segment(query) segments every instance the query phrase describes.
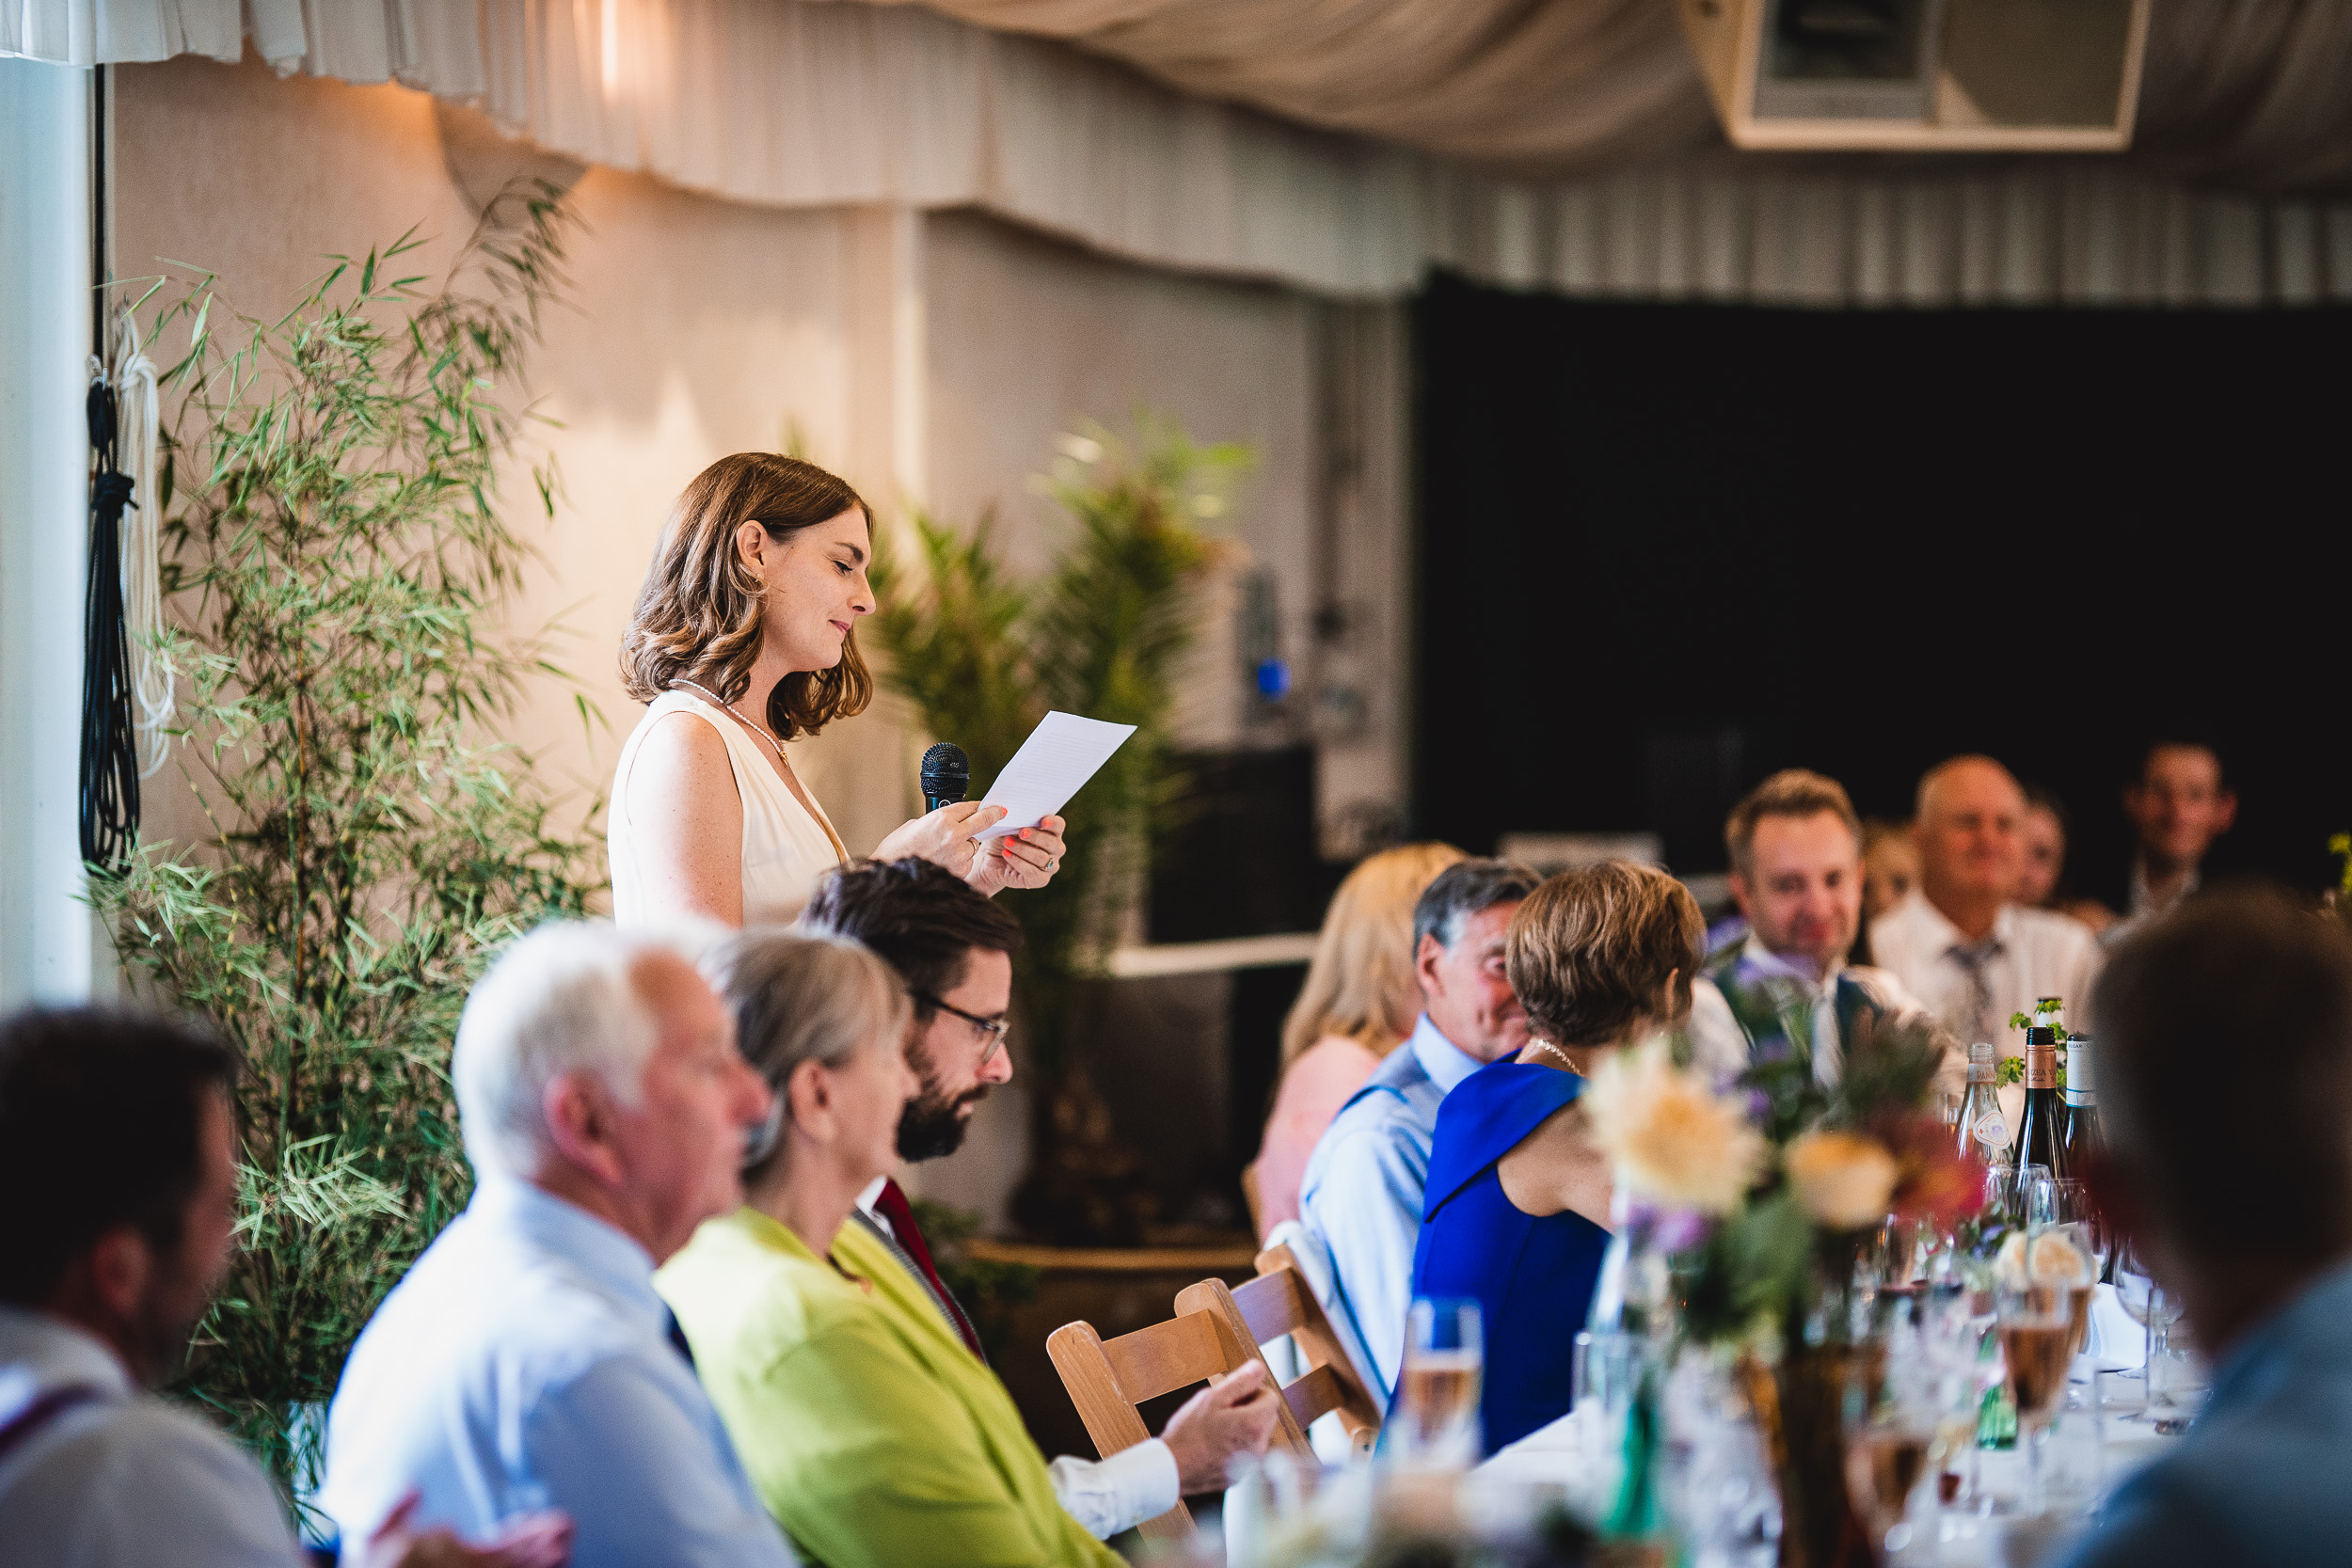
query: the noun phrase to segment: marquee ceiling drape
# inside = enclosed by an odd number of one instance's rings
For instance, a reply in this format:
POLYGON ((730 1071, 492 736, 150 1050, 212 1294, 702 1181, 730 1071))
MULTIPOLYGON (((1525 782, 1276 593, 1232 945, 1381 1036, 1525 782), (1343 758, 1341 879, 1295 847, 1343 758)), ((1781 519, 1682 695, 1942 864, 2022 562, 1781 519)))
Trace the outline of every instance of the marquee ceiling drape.
POLYGON ((2297 303, 2352 298, 2352 210, 2324 195, 2352 176, 2352 96, 2333 91, 2352 52, 2352 5, 2339 0, 2158 0, 2138 150, 2125 159, 1829 159, 1732 153, 1716 135, 1667 0, 939 0, 935 8, 859 0, 0 0, 0 50, 74 63, 240 56, 246 40, 281 71, 406 85, 470 103, 552 150, 738 199, 789 207, 886 201, 971 206, 1152 264, 1276 280, 1339 296, 1397 296, 1440 264, 1501 284, 1582 293, 1816 305, 2297 303))
MULTIPOLYGON (((1673 0, 920 0, 924 5, 991 29, 1051 38, 1122 60, 1192 95, 1244 103, 1304 123, 1346 131, 1526 174, 1558 174, 1719 143, 1704 88, 1677 23, 1673 0)), ((2139 120, 2139 159, 2165 169, 2263 192, 2335 190, 2352 181, 2352 7, 2342 0, 2154 0, 2139 120)))

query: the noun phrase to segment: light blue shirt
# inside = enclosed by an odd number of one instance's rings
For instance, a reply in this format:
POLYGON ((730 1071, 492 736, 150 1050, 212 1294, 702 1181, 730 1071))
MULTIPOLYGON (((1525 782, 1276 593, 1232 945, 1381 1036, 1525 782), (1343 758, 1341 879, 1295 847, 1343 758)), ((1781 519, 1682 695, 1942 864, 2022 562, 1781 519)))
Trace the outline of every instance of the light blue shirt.
POLYGON ((751 1485, 720 1419, 687 1362, 667 1338, 671 1318, 651 1283, 654 1260, 641 1244, 608 1224, 525 1182, 489 1179, 381 1305, 348 1358, 327 1421, 327 1477, 319 1497, 351 1549, 411 1485, 421 1489, 421 1526, 445 1525, 480 1540, 517 1514, 548 1508, 563 1509, 576 1523, 572 1568, 782 1568, 796 1560, 751 1485))
POLYGON ((0 1464, 0 1561, 51 1568, 140 1568, 162 1561, 183 1568, 302 1568, 304 1562, 276 1488, 250 1457, 217 1429, 184 1410, 135 1388, 116 1352, 80 1328, 36 1311, 0 1305, 0 1428, 6 1428, 43 1396, 66 1386, 87 1388, 93 1397, 58 1411, 19 1441, 0 1464))
POLYGON ((2201 1415, 2176 1449, 2122 1483, 2104 1509, 2101 1523, 2070 1555, 2068 1568, 2198 1568, 2225 1563, 2234 1568, 2279 1568, 2340 1560, 2352 1534, 2352 1262, 2327 1273, 2242 1341, 2219 1370, 2201 1415))
POLYGON ((1448 1091, 1483 1065, 1450 1042, 1423 1013, 1408 1039, 1385 1058, 1364 1085, 1339 1112, 1310 1155, 1301 1184, 1300 1222, 1322 1241, 1333 1260, 1334 1306, 1349 1317, 1360 1341, 1375 1361, 1375 1403, 1386 1409, 1398 1374, 1410 1300, 1410 1282, 1438 1108, 1448 1091))

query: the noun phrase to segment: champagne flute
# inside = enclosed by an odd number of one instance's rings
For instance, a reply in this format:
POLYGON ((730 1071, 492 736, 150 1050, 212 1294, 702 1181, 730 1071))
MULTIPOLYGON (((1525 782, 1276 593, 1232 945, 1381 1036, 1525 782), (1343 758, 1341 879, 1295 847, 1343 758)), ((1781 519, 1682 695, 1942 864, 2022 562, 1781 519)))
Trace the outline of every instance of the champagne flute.
POLYGON ((1998 1331, 2026 1460, 2026 1512, 2038 1514, 2045 1509, 2042 1466, 2047 1433, 2062 1401, 2074 1332, 2072 1307, 2062 1288, 2029 1282, 2025 1287, 2001 1289, 1996 1304, 1998 1331))
POLYGON ((1845 1403, 1845 1461, 1849 1500, 1868 1529, 1874 1560, 1902 1551, 1912 1538, 1907 1517, 1913 1498, 1936 1454, 1940 1429, 1934 1395, 1935 1384, 1926 1354, 1890 1355, 1882 1373, 1858 1368, 1847 1390, 1845 1403))
POLYGON ((1465 1470, 1477 1462, 1482 1452, 1480 1414, 1483 1374, 1483 1324, 1479 1303, 1467 1297, 1422 1297, 1412 1303, 1395 1406, 1392 1453, 1402 1463, 1423 1469, 1465 1470))

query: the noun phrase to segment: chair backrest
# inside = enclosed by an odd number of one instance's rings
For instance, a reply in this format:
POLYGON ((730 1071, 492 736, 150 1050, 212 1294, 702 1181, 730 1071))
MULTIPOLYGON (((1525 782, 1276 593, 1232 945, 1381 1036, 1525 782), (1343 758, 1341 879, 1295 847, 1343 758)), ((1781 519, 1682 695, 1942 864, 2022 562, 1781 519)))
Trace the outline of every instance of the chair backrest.
POLYGON ((1179 1313, 1212 1311, 1230 1323, 1230 1332, 1255 1347, 1288 1336, 1304 1371, 1282 1389, 1285 1405, 1281 1422, 1286 1436, 1294 1424, 1301 1435, 1299 1452, 1310 1451, 1302 1433, 1324 1414, 1335 1414, 1355 1450, 1367 1453, 1375 1442, 1383 1418, 1288 1247, 1276 1244, 1257 1257, 1258 1276, 1233 1289, 1215 1278, 1188 1287, 1175 1301, 1179 1313))
MULTIPOLYGON (((1141 1402, 1263 1359, 1237 1315, 1181 1307, 1175 1318, 1105 1341, 1084 1321, 1064 1325, 1047 1338, 1048 1354, 1100 1454, 1105 1458, 1149 1439, 1151 1435, 1136 1407, 1141 1402)), ((1148 1540, 1188 1540, 1194 1528, 1188 1508, 1180 1500, 1173 1509, 1136 1527, 1148 1540)), ((1303 1432, 1285 1408, 1276 1441, 1291 1441, 1296 1452, 1309 1452, 1303 1432)))

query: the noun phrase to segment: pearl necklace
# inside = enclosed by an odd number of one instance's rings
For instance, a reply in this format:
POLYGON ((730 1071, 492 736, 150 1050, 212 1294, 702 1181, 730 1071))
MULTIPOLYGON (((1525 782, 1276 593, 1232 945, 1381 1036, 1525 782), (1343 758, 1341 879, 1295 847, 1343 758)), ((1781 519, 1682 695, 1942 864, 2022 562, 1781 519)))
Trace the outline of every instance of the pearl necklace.
POLYGON ((789 762, 783 744, 767 727, 750 719, 731 704, 726 702, 698 683, 684 677, 675 677, 672 686, 684 686, 690 688, 726 711, 769 740, 778 758, 789 770, 789 762))
POLYGON ((1530 1043, 1538 1049, 1548 1052, 1556 1056, 1564 1063, 1571 1073, 1581 1077, 1585 1075, 1565 1051, 1549 1041, 1539 1038, 1531 1038, 1530 1043))

